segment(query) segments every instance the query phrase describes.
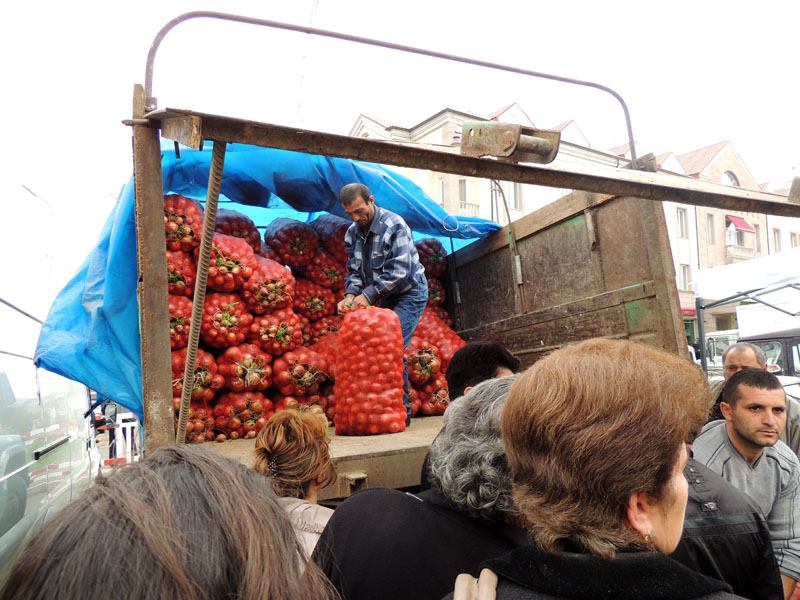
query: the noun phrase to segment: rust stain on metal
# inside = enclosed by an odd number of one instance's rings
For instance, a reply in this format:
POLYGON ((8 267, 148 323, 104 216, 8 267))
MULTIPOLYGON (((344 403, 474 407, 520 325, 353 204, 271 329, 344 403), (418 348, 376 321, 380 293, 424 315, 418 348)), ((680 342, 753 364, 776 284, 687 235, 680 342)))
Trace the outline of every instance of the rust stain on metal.
POLYGON ((337 135, 187 111, 168 109, 147 114, 154 123, 180 116, 192 115, 201 118, 204 138, 303 152, 462 175, 608 194, 715 207, 732 210, 787 216, 800 217, 800 205, 788 203, 771 194, 716 185, 681 177, 619 169, 606 173, 585 173, 534 165, 522 165, 490 159, 469 157, 425 148, 402 146, 389 142, 337 135))

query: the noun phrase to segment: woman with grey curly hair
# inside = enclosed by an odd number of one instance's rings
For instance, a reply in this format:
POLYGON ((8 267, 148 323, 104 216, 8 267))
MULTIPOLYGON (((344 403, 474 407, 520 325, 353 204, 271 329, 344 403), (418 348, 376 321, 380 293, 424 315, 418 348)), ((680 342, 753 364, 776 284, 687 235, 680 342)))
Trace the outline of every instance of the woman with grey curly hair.
POLYGON ((451 590, 456 576, 463 571, 477 575, 481 561, 504 554, 517 545, 531 543, 525 530, 515 525, 516 515, 511 512, 511 481, 500 432, 501 413, 514 377, 503 377, 482 382, 452 403, 445 414, 446 427, 431 449, 432 488, 415 495, 384 489, 368 489, 348 498, 337 508, 322 534, 312 558, 322 569, 343 597, 351 600, 379 598, 383 600, 438 599, 451 590))
POLYGON ((511 497, 511 475, 500 430, 502 411, 510 388, 516 376, 508 376, 485 381, 472 388, 469 393, 451 404, 444 416, 444 428, 431 445, 430 452, 430 482, 433 488, 454 506, 475 518, 490 519, 505 519, 513 514, 513 503, 511 497))

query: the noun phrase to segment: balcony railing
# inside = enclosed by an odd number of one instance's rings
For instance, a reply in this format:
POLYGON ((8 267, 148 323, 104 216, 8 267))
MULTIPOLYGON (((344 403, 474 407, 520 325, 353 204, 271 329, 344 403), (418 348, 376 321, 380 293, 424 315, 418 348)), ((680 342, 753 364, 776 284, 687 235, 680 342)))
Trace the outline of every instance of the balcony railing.
POLYGON ((747 259, 752 258, 756 255, 753 248, 737 245, 726 245, 726 256, 730 258, 742 258, 747 259))
POLYGON ((466 202, 460 202, 460 208, 459 212, 461 216, 474 217, 479 217, 480 205, 478 204, 466 202))

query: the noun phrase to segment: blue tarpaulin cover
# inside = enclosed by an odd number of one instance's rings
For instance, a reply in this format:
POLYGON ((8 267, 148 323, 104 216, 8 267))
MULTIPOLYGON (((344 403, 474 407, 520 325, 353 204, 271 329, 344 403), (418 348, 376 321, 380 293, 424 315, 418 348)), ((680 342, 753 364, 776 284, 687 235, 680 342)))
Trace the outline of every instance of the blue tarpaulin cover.
MULTIPOLYGON (((136 237, 134 219, 134 188, 132 179, 125 185, 100 235, 97 245, 74 276, 58 295, 41 330, 34 358, 36 365, 82 383, 133 412, 143 421, 137 278, 136 237)), ((379 165, 335 158, 233 144, 226 151, 220 202, 237 202, 236 209, 248 215, 261 227, 279 216, 311 222, 318 213, 326 212, 347 217, 338 202, 338 191, 345 184, 358 181, 369 187, 378 205, 402 216, 413 230, 416 238, 434 236, 440 238, 448 250, 457 249, 500 228, 498 224, 487 220, 449 215, 408 178, 379 165)), ((178 159, 173 149, 164 149, 162 163, 165 194, 176 193, 205 201, 212 150, 209 145, 202 151, 182 149, 178 159)))

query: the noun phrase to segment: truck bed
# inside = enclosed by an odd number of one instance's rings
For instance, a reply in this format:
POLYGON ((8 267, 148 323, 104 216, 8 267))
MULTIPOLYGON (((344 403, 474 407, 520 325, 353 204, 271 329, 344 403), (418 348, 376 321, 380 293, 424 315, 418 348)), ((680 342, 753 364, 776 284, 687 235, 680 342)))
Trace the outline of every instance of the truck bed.
MULTIPOLYGON (((349 497, 353 492, 372 487, 402 488, 419 485, 422 462, 431 443, 442 427, 443 418, 439 415, 412 419, 411 426, 401 433, 370 436, 336 436, 332 426, 328 431, 331 455, 337 471, 337 482, 320 493, 320 500, 349 497)), ((223 443, 205 443, 206 447, 224 456, 235 459, 248 466, 252 464, 254 441, 241 439, 227 441, 223 443)))

